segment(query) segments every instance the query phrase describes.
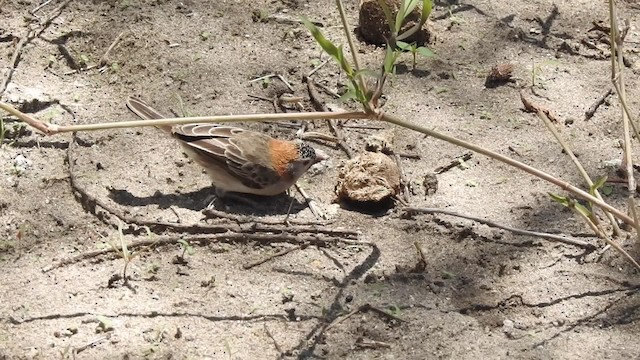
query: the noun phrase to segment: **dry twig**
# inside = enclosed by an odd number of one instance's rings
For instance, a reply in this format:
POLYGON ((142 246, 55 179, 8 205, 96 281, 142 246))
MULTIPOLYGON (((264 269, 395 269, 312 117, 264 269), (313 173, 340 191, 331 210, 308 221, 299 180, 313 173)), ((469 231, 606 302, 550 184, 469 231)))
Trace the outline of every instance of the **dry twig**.
POLYGON ((275 258, 283 256, 291 252, 302 249, 306 248, 309 244, 300 244, 302 245, 297 245, 280 251, 274 254, 268 256, 262 259, 244 264, 243 267, 244 271, 252 268, 263 264, 275 258))
POLYGON ((492 221, 441 209, 433 208, 425 208, 409 207, 402 210, 407 214, 415 213, 430 214, 440 213, 443 214, 462 218, 474 221, 488 226, 502 229, 511 232, 516 235, 531 236, 549 240, 556 241, 576 246, 590 250, 595 250, 596 246, 581 240, 553 234, 533 231, 519 229, 503 225, 498 224, 492 221))
POLYGON ((606 93, 604 94, 594 102, 594 104, 589 107, 585 112, 585 120, 588 120, 592 118, 597 110, 601 105, 605 103, 606 99, 614 93, 613 89, 608 89, 606 93))
MULTIPOLYGON (((265 233, 235 232, 229 231, 225 233, 215 234, 202 234, 183 236, 182 237, 174 235, 168 236, 153 236, 127 244, 127 249, 132 250, 147 247, 158 247, 168 245, 175 245, 180 244, 183 240, 193 244, 196 243, 203 245, 216 242, 226 242, 255 241, 259 243, 289 243, 299 245, 304 248, 309 245, 321 246, 328 246, 332 244, 342 243, 352 245, 374 246, 374 244, 367 242, 344 239, 337 237, 308 234, 278 233, 265 233)), ((78 262, 87 259, 116 252, 117 249, 111 247, 87 252, 63 259, 57 262, 42 268, 42 272, 47 272, 60 267, 78 262)))

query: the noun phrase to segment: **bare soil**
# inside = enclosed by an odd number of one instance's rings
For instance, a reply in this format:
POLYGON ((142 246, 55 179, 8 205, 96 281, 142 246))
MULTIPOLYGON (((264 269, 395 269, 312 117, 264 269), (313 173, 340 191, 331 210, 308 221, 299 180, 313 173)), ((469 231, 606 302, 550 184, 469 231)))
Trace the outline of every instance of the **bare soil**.
MULTIPOLYGON (((410 189, 410 206, 437 208, 474 216, 516 228, 564 234, 598 246, 597 250, 512 233, 446 214, 406 215, 399 203, 388 210, 360 210, 334 203, 337 168, 348 156, 330 143, 314 144, 332 156, 328 163, 303 177, 302 187, 330 213, 330 224, 320 225, 297 193, 289 228, 281 224, 290 202, 287 195, 259 200, 258 208, 240 204, 216 204, 221 217, 205 221, 202 212, 212 191, 206 175, 183 155, 174 141, 152 127, 42 137, 33 131, 13 134, 19 123, 3 114, 9 134, 0 151, 0 358, 13 359, 126 359, 272 359, 277 358, 376 359, 594 359, 637 359, 640 352, 640 307, 638 272, 613 250, 600 251, 603 246, 571 212, 554 203, 546 193, 563 191, 495 161, 477 155, 437 176, 438 190, 428 194, 423 185, 426 175, 462 156, 466 150, 395 127, 395 152, 419 155, 400 159, 410 189), (58 264, 62 260, 101 249, 110 241, 119 244, 118 217, 123 220, 123 238, 129 245, 143 240, 154 244, 130 249, 138 254, 129 263, 127 284, 116 276, 123 272, 123 259, 112 252, 58 264), (191 241, 194 252, 183 257, 179 238, 191 241), (268 257, 296 246, 300 247, 275 258, 268 257), (415 243, 424 251, 423 263, 415 243)), ((168 114, 206 115, 275 112, 272 103, 248 96, 275 97, 288 90, 279 79, 250 82, 261 75, 279 74, 291 84, 307 112, 312 110, 303 76, 326 58, 301 24, 282 20, 306 16, 321 23, 328 38, 345 42, 334 1, 204 1, 124 0, 71 2, 39 35, 25 43, 2 99, 41 119, 65 125, 136 119, 124 106, 127 95, 141 96, 168 114), (120 34, 103 67, 99 61, 120 34)), ((609 19, 605 1, 437 1, 430 22, 435 58, 419 58, 415 70, 407 53, 387 86, 385 110, 408 120, 481 145, 581 185, 585 184, 535 115, 523 111, 518 85, 536 84, 530 99, 550 109, 560 121, 555 126, 569 140, 591 177, 616 174, 610 165, 621 159, 621 107, 613 95, 587 121, 583 113, 611 87, 607 39, 592 23, 609 19), (484 79, 495 64, 512 63, 516 82, 488 89, 484 79)), ((53 1, 32 14, 38 0, 0 0, 0 67, 3 80, 14 67, 11 60, 21 40, 62 2, 53 1)), ((626 40, 626 79, 631 109, 638 109, 638 3, 620 0, 620 12, 632 25, 626 40)), ((312 75, 317 82, 343 92, 346 79, 331 62, 312 75)), ((375 130, 344 127, 345 140, 358 154, 375 130)), ((383 49, 358 42, 363 66, 378 69, 383 49)), ((293 140, 298 129, 267 123, 244 126, 293 140)), ((625 186, 614 184, 605 200, 623 208, 627 196, 625 186)), ((357 1, 349 0, 345 6, 353 32, 358 20, 357 1)), ((631 236, 623 247, 640 259, 639 243, 631 236)), ((315 122, 313 131, 332 134, 324 122, 315 122)), ((348 125, 380 125, 351 120, 348 125)), ((327 104, 337 101, 320 91, 327 104)))

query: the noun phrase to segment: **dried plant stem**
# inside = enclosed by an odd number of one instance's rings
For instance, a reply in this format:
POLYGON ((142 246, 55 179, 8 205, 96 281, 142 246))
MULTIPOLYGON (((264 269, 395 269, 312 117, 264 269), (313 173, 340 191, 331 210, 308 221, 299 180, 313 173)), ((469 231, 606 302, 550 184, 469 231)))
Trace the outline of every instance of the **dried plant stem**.
MULTIPOLYGON (((618 28, 617 13, 615 5, 613 0, 609 0, 610 29, 611 63, 611 78, 612 82, 615 86, 617 94, 621 102, 626 102, 626 93, 623 72, 623 41, 626 30, 621 33, 618 28)), ((624 143, 624 159, 623 163, 627 177, 629 194, 633 194, 636 188, 636 183, 633 174, 633 164, 631 147, 630 128, 630 119, 627 112, 623 110, 622 115, 624 143)))
POLYGON ((118 122, 75 125, 64 126, 43 122, 36 119, 19 111, 8 104, 0 102, 0 108, 17 117, 26 123, 47 135, 53 135, 58 133, 84 131, 91 131, 111 129, 137 127, 170 125, 194 123, 213 123, 236 122, 265 121, 306 120, 331 119, 365 119, 373 117, 365 112, 323 112, 301 113, 288 113, 266 114, 211 116, 193 117, 169 118, 154 120, 142 120, 118 122))
MULTIPOLYGON (((573 162, 578 170, 580 174, 591 188, 594 184, 584 168, 571 149, 566 142, 561 136, 544 111, 537 109, 536 113, 541 120, 543 121, 547 128, 552 134, 573 162)), ((615 235, 619 237, 622 233, 613 215, 608 212, 604 212, 612 226, 615 235)), ((600 200, 604 201, 601 195, 597 189, 594 189, 594 195, 600 200)))
POLYGON ((439 133, 425 127, 407 122, 392 115, 382 113, 379 117, 380 120, 407 128, 467 149, 476 152, 514 167, 558 186, 564 190, 568 191, 577 197, 591 202, 604 210, 604 211, 609 212, 622 221, 633 226, 635 226, 632 218, 614 207, 565 181, 559 179, 547 173, 508 157, 468 142, 439 133))
POLYGON ((574 213, 581 217, 597 235, 607 242, 607 244, 611 246, 625 257, 640 271, 640 264, 627 252, 616 242, 609 237, 602 229, 593 222, 591 218, 590 218, 579 211, 577 211, 574 206, 572 209, 574 213))
POLYGON ((624 66, 623 51, 624 38, 628 29, 628 23, 623 33, 619 32, 617 17, 617 10, 613 0, 609 0, 611 63, 611 79, 623 109, 622 115, 623 119, 624 145, 624 163, 628 184, 628 207, 635 221, 636 236, 640 242, 640 224, 638 220, 636 212, 634 195, 636 190, 636 182, 633 173, 633 164, 630 133, 629 124, 633 128, 636 138, 640 139, 640 134, 632 117, 628 108, 626 98, 626 91, 623 73, 624 66))
POLYGON ((609 212, 622 221, 635 227, 636 226, 632 218, 603 201, 576 187, 547 173, 508 157, 468 142, 436 132, 425 127, 402 120, 392 115, 381 112, 377 113, 355 112, 328 112, 294 113, 241 115, 213 116, 176 118, 109 123, 63 126, 41 122, 22 113, 9 105, 0 102, 0 107, 38 129, 44 128, 43 132, 49 135, 62 132, 87 131, 144 126, 152 126, 178 124, 210 122, 265 121, 328 119, 366 119, 379 120, 401 126, 473 151, 512 166, 556 185, 580 198, 591 202, 609 212))

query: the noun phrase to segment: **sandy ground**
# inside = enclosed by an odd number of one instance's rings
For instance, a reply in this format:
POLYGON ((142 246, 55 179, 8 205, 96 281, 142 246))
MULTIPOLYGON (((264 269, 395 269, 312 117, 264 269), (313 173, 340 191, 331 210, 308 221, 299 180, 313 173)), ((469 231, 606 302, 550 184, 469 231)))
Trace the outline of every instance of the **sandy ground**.
MULTIPOLYGON (((184 157, 176 143, 154 128, 143 128, 41 136, 2 114, 9 132, 0 154, 0 358, 10 359, 170 359, 272 359, 276 358, 377 359, 593 359, 634 359, 640 354, 640 310, 638 272, 614 251, 600 252, 602 245, 573 214, 552 201, 547 193, 562 190, 479 155, 438 175, 438 190, 426 195, 424 176, 462 156, 466 150, 395 127, 395 151, 420 157, 402 157, 401 165, 410 186, 409 205, 453 211, 517 228, 564 234, 598 246, 597 250, 512 233, 445 214, 407 216, 399 204, 386 211, 363 212, 335 204, 336 172, 347 154, 328 143, 314 144, 332 158, 302 179, 301 184, 331 214, 330 224, 319 224, 297 194, 289 227, 280 224, 289 204, 289 196, 261 199, 257 209, 238 203, 217 208, 228 216, 204 221, 201 211, 212 189, 201 169, 184 157), (59 261, 121 243, 117 218, 124 220, 122 239, 130 245, 144 240, 154 245, 138 247, 128 269, 128 287, 116 277, 123 272, 124 259, 114 254, 96 254, 65 263, 59 261), (178 238, 190 242, 193 252, 184 255, 178 238), (426 262, 421 264, 415 243, 423 249, 426 262), (289 248, 287 255, 269 258, 289 248)), ((280 80, 250 82, 266 74, 281 74, 303 100, 304 112, 313 110, 302 77, 326 58, 301 24, 280 19, 307 16, 322 23, 327 37, 343 43, 339 16, 332 1, 121 1, 72 1, 40 34, 26 43, 2 99, 40 119, 64 125, 136 119, 123 105, 128 95, 140 96, 168 114, 201 115, 275 112, 272 103, 248 96, 275 97, 287 89, 280 80), (119 40, 100 66, 100 60, 119 35, 119 40)), ((436 1, 430 25, 436 58, 420 58, 414 71, 407 53, 386 88, 386 110, 407 120, 481 145, 584 186, 570 162, 535 115, 524 112, 516 83, 486 89, 484 79, 493 65, 511 62, 518 84, 535 84, 532 100, 550 109, 560 121, 556 124, 593 178, 613 173, 610 164, 621 158, 620 105, 613 95, 587 121, 583 113, 611 87, 608 48, 594 22, 608 20, 605 2, 569 1, 436 1)), ((16 46, 61 3, 54 1, 30 15, 39 2, 0 0, 0 72, 7 78, 16 46)), ((638 109, 638 5, 630 0, 618 5, 632 26, 625 42, 629 107, 638 109)), ((343 92, 345 78, 331 62, 312 76, 319 83, 343 92)), ((344 127, 346 142, 358 153, 375 130, 344 127)), ((381 49, 358 42, 364 67, 377 68, 384 53, 381 49)), ((294 139, 297 128, 267 123, 248 126, 282 138, 294 139)), ((614 184, 605 200, 621 207, 627 195, 624 186, 614 184)), ((345 1, 351 28, 357 25, 357 1, 345 1)), ((633 237, 625 242, 625 249, 640 259, 639 245, 633 237)), ((331 134, 324 122, 316 122, 312 130, 331 134)), ((321 92, 327 104, 337 101, 321 92)))

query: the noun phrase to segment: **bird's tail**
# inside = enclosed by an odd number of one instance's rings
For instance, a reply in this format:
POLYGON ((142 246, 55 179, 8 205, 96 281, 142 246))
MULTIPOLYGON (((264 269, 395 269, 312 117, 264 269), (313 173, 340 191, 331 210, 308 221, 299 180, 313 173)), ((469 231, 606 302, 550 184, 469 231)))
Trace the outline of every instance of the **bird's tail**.
MULTIPOLYGON (((130 110, 141 118, 145 120, 160 119, 167 118, 165 116, 140 99, 132 97, 129 97, 126 104, 129 109, 130 110)), ((171 133, 172 125, 162 125, 157 127, 162 130, 171 133)))

